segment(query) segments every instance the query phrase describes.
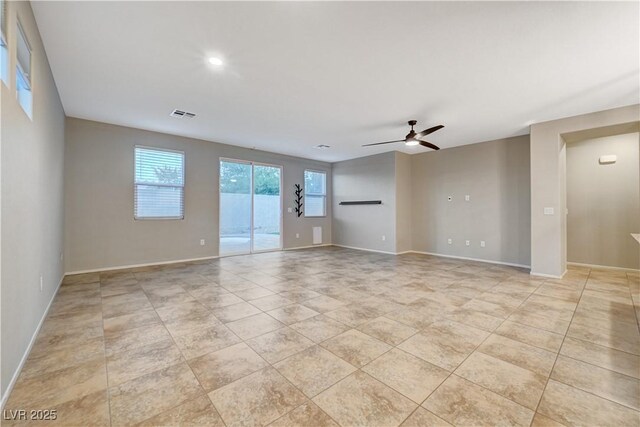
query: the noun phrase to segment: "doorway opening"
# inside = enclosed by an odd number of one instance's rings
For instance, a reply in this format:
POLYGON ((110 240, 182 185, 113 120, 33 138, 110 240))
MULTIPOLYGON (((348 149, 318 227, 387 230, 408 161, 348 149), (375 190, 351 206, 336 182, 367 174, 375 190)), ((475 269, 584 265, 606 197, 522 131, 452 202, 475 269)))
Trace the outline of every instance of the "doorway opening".
POLYGON ((633 235, 640 232, 640 136, 637 123, 624 126, 594 129, 563 135, 566 153, 567 240, 567 264, 635 270, 640 269, 640 244, 633 235))
POLYGON ((282 231, 282 166, 260 163, 229 159, 220 159, 219 213, 219 256, 226 256, 279 250, 283 248, 282 231))

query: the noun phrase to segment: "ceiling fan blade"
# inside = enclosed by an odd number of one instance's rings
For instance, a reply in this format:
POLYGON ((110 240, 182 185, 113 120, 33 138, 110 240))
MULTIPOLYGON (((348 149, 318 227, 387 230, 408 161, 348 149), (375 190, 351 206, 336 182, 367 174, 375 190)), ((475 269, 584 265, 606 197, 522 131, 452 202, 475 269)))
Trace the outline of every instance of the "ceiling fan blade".
POLYGON ((422 131, 416 134, 415 137, 418 138, 428 135, 444 127, 443 125, 438 125, 433 127, 432 127, 422 131))
POLYGON ((435 150, 439 150, 439 147, 431 143, 425 141, 419 140, 419 144, 425 147, 431 148, 431 149, 435 150))
POLYGON ((385 144, 401 142, 405 142, 405 140, 397 140, 393 141, 383 142, 377 143, 361 145, 364 147, 369 146, 381 145, 385 144))

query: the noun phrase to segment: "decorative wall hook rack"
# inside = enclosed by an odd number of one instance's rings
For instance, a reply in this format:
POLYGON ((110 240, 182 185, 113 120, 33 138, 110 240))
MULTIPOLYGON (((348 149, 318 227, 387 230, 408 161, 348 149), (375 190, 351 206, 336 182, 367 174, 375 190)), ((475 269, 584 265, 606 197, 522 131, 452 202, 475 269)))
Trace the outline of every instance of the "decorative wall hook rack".
POLYGON ((295 200, 295 213, 296 211, 298 217, 302 216, 303 212, 303 200, 302 189, 300 184, 295 184, 295 189, 294 193, 296 197, 295 200))

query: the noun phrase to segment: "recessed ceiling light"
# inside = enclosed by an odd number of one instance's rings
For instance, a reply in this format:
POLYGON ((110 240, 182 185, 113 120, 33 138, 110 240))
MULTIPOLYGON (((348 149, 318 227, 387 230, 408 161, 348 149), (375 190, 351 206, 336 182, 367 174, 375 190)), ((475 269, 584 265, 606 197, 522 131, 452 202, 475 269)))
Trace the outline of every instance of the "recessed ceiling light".
POLYGON ((221 66, 223 63, 222 59, 221 59, 217 57, 210 57, 209 56, 208 61, 211 65, 217 66, 221 66))

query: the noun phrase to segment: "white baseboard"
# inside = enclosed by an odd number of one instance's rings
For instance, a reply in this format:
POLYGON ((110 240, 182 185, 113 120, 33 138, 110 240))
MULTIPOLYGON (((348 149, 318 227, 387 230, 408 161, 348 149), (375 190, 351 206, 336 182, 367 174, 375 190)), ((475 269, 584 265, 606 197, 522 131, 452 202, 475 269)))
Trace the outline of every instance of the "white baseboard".
POLYGON ((594 264, 579 263, 571 262, 567 262, 567 265, 574 266, 585 267, 589 268, 604 269, 617 271, 628 272, 639 272, 640 270, 640 269, 627 268, 611 266, 607 266, 594 264))
POLYGON ((199 261, 219 258, 219 256, 208 256, 210 257, 193 258, 189 259, 171 260, 167 261, 138 264, 127 265, 121 266, 116 266, 101 268, 94 269, 80 270, 70 272, 66 272, 65 275, 70 275, 90 273, 109 271, 122 270, 126 269, 144 267, 162 265, 166 265, 187 262, 199 261))
POLYGON ((561 275, 554 275, 543 273, 539 273, 531 271, 530 274, 532 276, 547 278, 560 279, 562 279, 566 273, 568 271, 564 270, 566 271, 561 275))
POLYGON ((398 255, 398 253, 387 251, 377 250, 365 248, 349 246, 337 244, 333 244, 333 246, 350 249, 363 251, 370 252, 386 254, 391 255, 398 255))
POLYGON ((40 320, 22 357, 19 364, 10 381, 5 392, 0 399, 0 410, 4 410, 5 405, 27 359, 47 316, 53 302, 57 294, 64 279, 65 275, 63 274, 40 320))
POLYGON ((420 254, 429 255, 440 257, 471 261, 480 262, 499 265, 503 265, 521 268, 529 269, 530 267, 529 265, 525 265, 513 263, 482 259, 467 257, 458 256, 445 254, 426 252, 420 251, 406 251, 408 252, 420 254))
POLYGON ((287 251, 302 249, 306 249, 322 247, 335 246, 333 245, 329 243, 330 244, 321 244, 304 246, 294 247, 285 248, 282 250, 287 251))

